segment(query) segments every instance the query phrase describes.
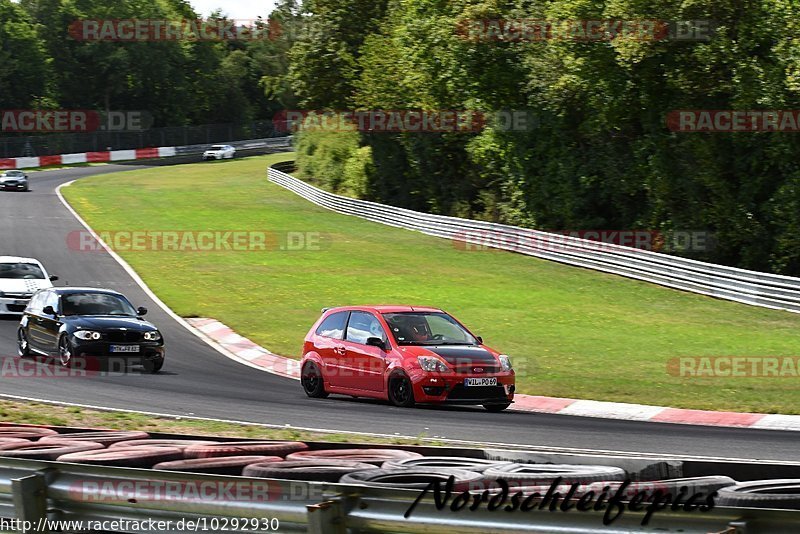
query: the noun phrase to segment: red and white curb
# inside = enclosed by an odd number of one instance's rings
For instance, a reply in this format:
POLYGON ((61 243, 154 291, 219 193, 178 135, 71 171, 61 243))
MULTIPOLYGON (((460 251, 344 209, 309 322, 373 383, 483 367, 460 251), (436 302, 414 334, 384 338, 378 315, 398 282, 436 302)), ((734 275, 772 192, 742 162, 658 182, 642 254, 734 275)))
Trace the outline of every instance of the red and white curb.
POLYGON ((85 163, 102 163, 143 159, 149 159, 176 156, 176 147, 154 147, 140 149, 92 152, 33 157, 10 158, 0 159, 0 170, 19 169, 85 163))
MULTIPOLYGON (((800 415, 790 415, 745 413, 682 409, 645 405, 516 394, 512 409, 518 411, 625 420, 727 427, 800 431, 800 415)), ((219 346, 233 359, 267 372, 299 380, 300 372, 299 361, 277 355, 241 336, 219 321, 207 318, 186 318, 186 322, 202 336, 219 346)))
POLYGON ((200 334, 222 348, 227 353, 240 362, 280 376, 300 380, 300 361, 276 355, 246 338, 241 336, 219 321, 206 318, 185 318, 186 322, 200 334))

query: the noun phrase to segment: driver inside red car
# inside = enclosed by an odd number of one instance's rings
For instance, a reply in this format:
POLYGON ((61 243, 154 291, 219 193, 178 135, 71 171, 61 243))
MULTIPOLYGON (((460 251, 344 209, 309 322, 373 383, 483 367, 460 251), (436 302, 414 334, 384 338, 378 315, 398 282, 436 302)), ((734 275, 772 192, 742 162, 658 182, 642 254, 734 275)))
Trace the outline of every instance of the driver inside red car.
POLYGON ((419 322, 411 325, 411 333, 410 337, 416 342, 424 342, 430 340, 430 336, 427 324, 426 322, 419 322))

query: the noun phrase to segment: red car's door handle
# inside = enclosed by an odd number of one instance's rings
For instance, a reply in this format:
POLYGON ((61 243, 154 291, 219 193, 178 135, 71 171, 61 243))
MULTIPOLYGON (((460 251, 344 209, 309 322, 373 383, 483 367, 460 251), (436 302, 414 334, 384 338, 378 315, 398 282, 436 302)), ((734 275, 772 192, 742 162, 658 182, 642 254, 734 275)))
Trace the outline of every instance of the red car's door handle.
POLYGON ((345 347, 341 346, 334 348, 334 352, 335 352, 340 355, 345 355, 346 351, 345 347))

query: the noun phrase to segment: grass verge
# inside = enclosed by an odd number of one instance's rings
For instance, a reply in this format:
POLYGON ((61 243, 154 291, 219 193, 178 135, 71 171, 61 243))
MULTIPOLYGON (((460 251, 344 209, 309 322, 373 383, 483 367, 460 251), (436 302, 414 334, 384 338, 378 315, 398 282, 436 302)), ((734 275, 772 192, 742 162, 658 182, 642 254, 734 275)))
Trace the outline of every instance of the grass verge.
POLYGON ((148 432, 272 440, 322 441, 332 442, 397 444, 434 446, 444 444, 440 441, 428 439, 424 436, 412 439, 401 437, 397 438, 339 433, 314 432, 289 428, 274 429, 262 426, 203 420, 162 417, 127 412, 107 411, 68 406, 64 406, 41 403, 0 400, 0 420, 7 423, 17 423, 71 427, 104 428, 119 430, 140 430, 148 432))
POLYGON ((708 409, 800 414, 797 370, 781 378, 740 376, 686 377, 668 372, 679 357, 734 356, 743 357, 800 356, 800 315, 741 305, 506 252, 494 251, 466 251, 446 240, 376 224, 324 210, 266 181, 266 166, 293 156, 281 154, 237 160, 149 169, 84 179, 62 190, 69 203, 98 231, 231 230, 265 231, 276 238, 275 246, 265 251, 215 251, 117 250, 177 314, 218 318, 243 335, 279 354, 298 358, 303 337, 323 306, 356 304, 407 303, 438 306, 451 312, 494 347, 514 357, 520 393, 708 409), (319 246, 280 250, 294 236, 309 236, 319 232, 319 246))

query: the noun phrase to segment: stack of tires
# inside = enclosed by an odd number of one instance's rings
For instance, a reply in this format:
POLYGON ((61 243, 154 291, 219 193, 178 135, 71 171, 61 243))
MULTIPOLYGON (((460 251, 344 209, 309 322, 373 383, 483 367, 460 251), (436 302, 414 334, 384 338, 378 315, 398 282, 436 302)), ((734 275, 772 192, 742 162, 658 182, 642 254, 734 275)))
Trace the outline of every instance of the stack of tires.
POLYGON ((682 491, 689 494, 718 492, 716 505, 725 506, 800 509, 800 480, 769 480, 738 482, 726 476, 710 476, 679 479, 639 481, 637 475, 612 466, 552 464, 528 464, 463 457, 427 456, 406 450, 386 448, 354 448, 310 450, 307 444, 297 441, 225 441, 186 439, 155 439, 142 431, 92 431, 61 434, 54 429, 31 426, 0 426, 0 456, 16 458, 58 461, 105 466, 143 468, 156 470, 246 477, 342 483, 374 487, 419 490, 427 488, 433 482, 448 483, 452 476, 453 491, 486 491, 493 493, 509 489, 523 494, 544 493, 554 484, 561 495, 567 494, 573 484, 578 484, 575 499, 588 492, 615 492, 624 484, 626 498, 644 491, 650 500, 656 492, 676 494, 682 491))

